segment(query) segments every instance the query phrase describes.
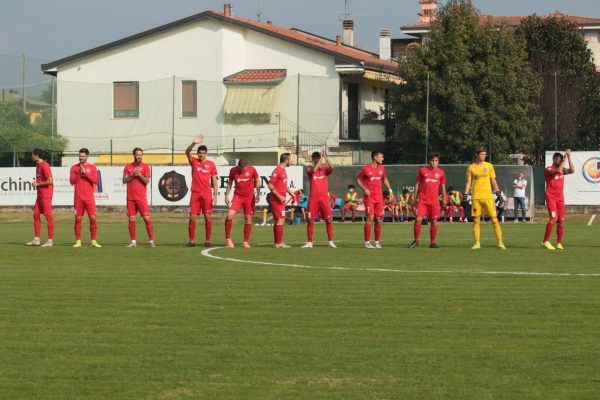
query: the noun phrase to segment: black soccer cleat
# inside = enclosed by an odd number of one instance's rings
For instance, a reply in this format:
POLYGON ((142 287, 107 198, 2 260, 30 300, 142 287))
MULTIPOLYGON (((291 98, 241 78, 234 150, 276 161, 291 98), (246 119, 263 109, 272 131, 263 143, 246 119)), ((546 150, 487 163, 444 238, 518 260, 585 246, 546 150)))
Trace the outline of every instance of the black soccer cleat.
POLYGON ((429 247, 432 248, 439 248, 439 246, 435 243, 431 243, 429 247))
POLYGON ((207 241, 204 243, 204 246, 208 248, 212 247, 211 244, 211 242, 207 241))
POLYGON ((191 248, 196 246, 197 245, 193 242, 189 242, 184 246, 187 247, 191 248))
POLYGON ((412 249, 418 247, 419 243, 418 241, 414 241, 407 247, 410 249, 412 249))

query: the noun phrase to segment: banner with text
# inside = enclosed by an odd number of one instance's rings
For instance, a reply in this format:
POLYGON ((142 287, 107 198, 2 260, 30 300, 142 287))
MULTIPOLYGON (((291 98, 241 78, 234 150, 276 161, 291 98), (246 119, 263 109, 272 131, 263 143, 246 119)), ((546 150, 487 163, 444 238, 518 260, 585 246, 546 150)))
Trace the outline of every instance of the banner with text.
MULTIPOLYGON (((568 205, 600 205, 600 152, 572 152, 571 156, 575 169, 575 173, 570 175, 565 176, 564 188, 565 202, 568 205)), ((545 162, 546 167, 552 165, 552 161, 554 152, 546 152, 545 162)))

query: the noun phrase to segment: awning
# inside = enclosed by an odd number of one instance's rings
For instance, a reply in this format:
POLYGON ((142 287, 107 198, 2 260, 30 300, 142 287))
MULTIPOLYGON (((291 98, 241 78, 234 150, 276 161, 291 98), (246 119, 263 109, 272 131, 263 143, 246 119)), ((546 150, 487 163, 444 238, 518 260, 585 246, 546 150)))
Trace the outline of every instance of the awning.
POLYGON ((365 71, 363 75, 363 78, 370 80, 380 81, 392 83, 396 84, 400 84, 404 82, 401 79, 396 76, 390 74, 372 71, 365 71))
POLYGON ((277 87, 269 86, 228 85, 224 106, 224 112, 227 114, 269 114, 272 112, 277 92, 277 87))
MULTIPOLYGON (((170 165, 172 161, 172 157, 171 153, 149 154, 147 153, 143 155, 143 162, 152 165, 170 165)), ((125 165, 133 162, 133 154, 112 154, 112 165, 125 165)), ((95 160, 94 164, 99 166, 104 165, 104 166, 111 165, 111 154, 102 154, 95 160)), ((180 153, 174 155, 174 163, 178 165, 186 165, 189 163, 186 155, 180 153)))

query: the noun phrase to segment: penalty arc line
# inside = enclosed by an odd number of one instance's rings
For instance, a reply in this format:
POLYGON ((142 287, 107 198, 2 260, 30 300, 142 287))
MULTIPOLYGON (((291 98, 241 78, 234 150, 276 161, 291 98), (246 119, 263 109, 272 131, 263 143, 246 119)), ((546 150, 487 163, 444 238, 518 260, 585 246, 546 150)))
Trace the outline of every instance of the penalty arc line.
POLYGON ((355 271, 378 272, 417 274, 464 274, 497 275, 534 276, 589 277, 600 277, 600 273, 563 273, 541 272, 500 271, 464 271, 442 270, 407 270, 380 268, 353 268, 330 266, 332 267, 304 265, 298 264, 278 263, 262 261, 237 259, 229 257, 222 257, 211 254, 212 251, 226 248, 224 247, 214 247, 201 251, 202 256, 214 259, 225 261, 273 266, 280 266, 292 268, 305 269, 335 270, 342 271, 355 271))

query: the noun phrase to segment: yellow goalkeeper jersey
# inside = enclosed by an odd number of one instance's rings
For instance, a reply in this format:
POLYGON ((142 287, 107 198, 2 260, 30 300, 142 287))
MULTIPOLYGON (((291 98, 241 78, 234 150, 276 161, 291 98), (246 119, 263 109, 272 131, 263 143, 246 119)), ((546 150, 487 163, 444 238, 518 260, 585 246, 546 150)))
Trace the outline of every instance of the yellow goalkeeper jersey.
POLYGON ((487 162, 484 162, 480 164, 474 163, 467 168, 467 180, 471 182, 471 187, 472 199, 493 199, 491 182, 491 178, 495 178, 496 176, 494 168, 492 164, 487 162))

